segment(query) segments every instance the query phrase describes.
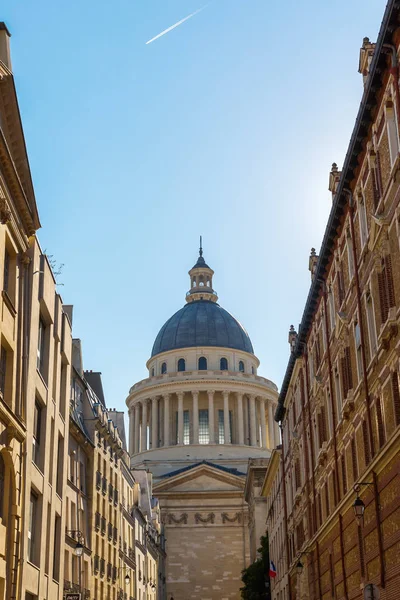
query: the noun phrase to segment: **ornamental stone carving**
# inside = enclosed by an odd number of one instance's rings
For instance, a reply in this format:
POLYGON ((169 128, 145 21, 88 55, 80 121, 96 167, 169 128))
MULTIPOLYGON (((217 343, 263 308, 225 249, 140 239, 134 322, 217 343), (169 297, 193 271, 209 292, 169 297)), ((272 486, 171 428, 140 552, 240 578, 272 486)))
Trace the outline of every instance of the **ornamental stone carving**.
POLYGON ((188 515, 187 513, 183 513, 179 516, 181 517, 176 517, 173 513, 169 513, 167 517, 168 521, 168 524, 182 524, 186 525, 188 520, 188 515))
POLYGON ((241 524, 242 520, 242 514, 238 511, 234 516, 230 517, 227 513, 221 513, 222 521, 223 524, 228 523, 233 523, 238 522, 236 523, 241 524))
POLYGON ((215 520, 215 514, 213 513, 209 513, 207 517, 203 517, 200 513, 195 513, 195 523, 197 524, 201 523, 203 524, 207 524, 209 523, 214 524, 215 520))

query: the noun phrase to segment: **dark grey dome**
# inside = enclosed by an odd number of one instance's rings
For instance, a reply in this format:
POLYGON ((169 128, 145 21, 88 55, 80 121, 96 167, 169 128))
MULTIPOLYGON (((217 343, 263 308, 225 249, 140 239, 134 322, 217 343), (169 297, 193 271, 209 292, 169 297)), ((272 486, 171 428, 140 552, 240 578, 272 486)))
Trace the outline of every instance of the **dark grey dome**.
POLYGON ((203 346, 226 347, 240 350, 254 354, 252 343, 245 329, 233 316, 213 301, 199 300, 187 304, 170 318, 160 330, 153 345, 152 356, 167 351, 180 348, 203 346))

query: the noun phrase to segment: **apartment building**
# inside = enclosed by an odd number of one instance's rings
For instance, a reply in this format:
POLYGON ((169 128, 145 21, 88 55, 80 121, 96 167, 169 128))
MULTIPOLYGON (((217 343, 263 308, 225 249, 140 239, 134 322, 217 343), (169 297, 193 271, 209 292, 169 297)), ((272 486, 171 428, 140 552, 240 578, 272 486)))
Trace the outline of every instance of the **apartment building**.
POLYGON ((319 255, 312 249, 309 262, 312 282, 298 333, 291 327, 289 338, 291 353, 275 417, 282 425, 282 469, 272 460, 265 489, 274 495, 270 510, 280 509, 278 523, 270 521, 270 526, 280 533, 278 541, 272 534, 271 559, 280 567, 273 585, 273 599, 362 598, 368 592, 383 600, 398 599, 400 582, 400 457, 400 397, 399 393, 400 349, 400 239, 399 134, 400 102, 399 81, 400 5, 390 0, 387 5, 377 43, 365 38, 361 49, 359 67, 364 83, 364 91, 348 151, 341 171, 333 164, 329 182, 333 203, 319 255))

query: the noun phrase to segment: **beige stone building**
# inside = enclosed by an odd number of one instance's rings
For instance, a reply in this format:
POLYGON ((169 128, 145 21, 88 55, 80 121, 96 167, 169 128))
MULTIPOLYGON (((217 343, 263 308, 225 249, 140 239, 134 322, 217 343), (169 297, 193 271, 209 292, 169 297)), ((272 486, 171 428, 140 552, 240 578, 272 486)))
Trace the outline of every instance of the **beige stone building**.
POLYGON ((249 564, 250 544, 248 530, 249 514, 244 495, 245 481, 249 458, 267 459, 279 440, 279 430, 273 418, 278 396, 276 386, 270 381, 258 375, 259 362, 254 353, 250 338, 239 322, 217 304, 217 295, 213 287, 213 271, 205 262, 201 248, 198 261, 190 271, 190 289, 186 296, 187 304, 165 323, 157 337, 147 364, 150 377, 133 385, 127 398, 130 420, 129 438, 132 468, 150 469, 154 479, 154 494, 159 498, 167 543, 166 569, 167 583, 167 597, 173 596, 174 600, 235 599, 240 598, 241 570, 249 564))
POLYGON ((71 337, 69 318, 64 310, 47 257, 43 254, 35 237, 36 230, 40 227, 20 118, 10 60, 9 35, 5 25, 0 23, 0 254, 2 285, 0 379, 0 599, 22 598, 28 600, 38 598, 61 599, 63 594, 62 534, 65 524, 66 447, 68 435, 68 407, 71 337))
POLYGON ((389 0, 377 42, 373 44, 365 37, 361 50, 359 66, 364 80, 364 91, 342 172, 334 163, 330 176, 333 205, 319 255, 312 250, 309 263, 312 281, 298 335, 292 326, 289 335, 291 354, 283 384, 276 416, 283 428, 281 469, 273 461, 264 491, 273 496, 270 500, 271 556, 279 568, 273 586, 273 599, 359 599, 369 597, 391 600, 399 598, 400 578, 400 404, 399 384, 400 362, 400 233, 399 140, 400 106, 399 77, 400 3, 389 0))

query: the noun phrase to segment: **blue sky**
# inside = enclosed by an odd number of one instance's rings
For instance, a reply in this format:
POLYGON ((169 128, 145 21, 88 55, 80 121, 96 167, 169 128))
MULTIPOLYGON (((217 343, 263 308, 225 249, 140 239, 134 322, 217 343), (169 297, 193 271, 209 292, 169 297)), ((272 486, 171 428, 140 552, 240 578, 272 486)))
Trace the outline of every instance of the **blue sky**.
POLYGON ((289 354, 287 339, 289 324, 299 324, 310 283, 307 260, 312 245, 319 249, 331 204, 327 179, 332 161, 342 165, 362 93, 362 77, 357 73, 359 48, 365 35, 375 41, 386 5, 385 0, 337 0, 333 3, 314 0, 275 2, 264 0, 213 0, 203 11, 151 44, 145 42, 203 5, 201 0, 74 0, 67 2, 19 0, 3 0, 0 15, 11 31, 13 65, 42 227, 39 236, 42 246, 66 267, 59 279, 63 301, 74 306, 74 337, 82 338, 85 368, 102 371, 108 406, 123 409, 130 385, 146 376, 145 364, 157 333, 167 318, 182 306, 189 283, 187 272, 196 261, 199 235, 203 234, 205 259, 215 271, 214 282, 222 306, 239 319, 248 330, 261 363, 260 373, 281 384, 289 354))

